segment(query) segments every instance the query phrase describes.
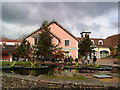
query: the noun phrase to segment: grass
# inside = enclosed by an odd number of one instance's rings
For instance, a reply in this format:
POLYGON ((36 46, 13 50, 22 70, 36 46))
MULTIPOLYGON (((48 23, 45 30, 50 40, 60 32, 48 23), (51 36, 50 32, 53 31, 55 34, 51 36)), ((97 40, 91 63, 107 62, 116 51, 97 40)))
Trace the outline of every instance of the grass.
POLYGON ((31 66, 30 61, 24 62, 26 61, 21 61, 13 62, 15 61, 11 62, 0 62, 0 65, 5 66, 9 66, 13 64, 14 62, 15 64, 15 66, 20 66, 27 67, 31 66))
POLYGON ((54 76, 50 75, 52 76, 47 75, 43 76, 40 76, 44 78, 59 79, 70 79, 83 80, 87 80, 85 77, 81 76, 69 77, 71 76, 54 76))

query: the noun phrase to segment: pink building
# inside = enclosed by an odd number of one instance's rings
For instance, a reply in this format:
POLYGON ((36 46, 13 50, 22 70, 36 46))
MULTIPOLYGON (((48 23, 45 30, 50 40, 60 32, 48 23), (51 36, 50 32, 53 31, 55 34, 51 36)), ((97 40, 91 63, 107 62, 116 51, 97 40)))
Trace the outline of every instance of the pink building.
MULTIPOLYGON (((50 29, 50 33, 54 38, 53 39, 53 43, 57 45, 58 43, 58 48, 63 48, 64 52, 65 50, 65 55, 67 56, 71 56, 75 59, 76 58, 78 58, 78 39, 72 34, 59 24, 55 21, 53 21, 49 23, 49 27, 52 29, 50 29)), ((37 35, 38 32, 39 34, 41 29, 37 29, 37 30, 27 36, 25 39, 29 41, 31 45, 35 45, 35 41, 37 40, 38 33, 37 35)))

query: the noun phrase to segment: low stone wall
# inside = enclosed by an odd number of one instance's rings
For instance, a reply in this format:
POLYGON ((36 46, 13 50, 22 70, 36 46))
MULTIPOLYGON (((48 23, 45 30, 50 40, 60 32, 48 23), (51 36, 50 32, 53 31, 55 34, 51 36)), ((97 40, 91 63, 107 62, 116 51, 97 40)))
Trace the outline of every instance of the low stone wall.
MULTIPOLYGON (((71 83, 67 82, 69 83, 63 82, 56 82, 58 83, 51 81, 53 82, 48 82, 50 81, 40 79, 40 80, 32 78, 26 79, 25 77, 25 80, 23 75, 23 78, 21 74, 21 76, 22 78, 15 76, 15 77, 8 75, 3 75, 1 76, 2 78, 2 90, 4 90, 13 89, 13 88, 18 90, 19 89, 26 89, 24 90, 29 89, 36 89, 34 90, 38 89, 40 90, 53 89, 57 89, 62 90, 66 88, 67 89, 73 90, 74 89, 78 89, 83 90, 81 89, 86 90, 96 90, 96 88, 99 90, 103 89, 104 90, 109 90, 109 89, 113 90, 117 90, 119 88, 111 86, 95 85, 88 85, 84 83, 76 83, 72 82, 74 83, 70 82, 71 83)), ((54 80, 55 82, 55 79, 54 80)))

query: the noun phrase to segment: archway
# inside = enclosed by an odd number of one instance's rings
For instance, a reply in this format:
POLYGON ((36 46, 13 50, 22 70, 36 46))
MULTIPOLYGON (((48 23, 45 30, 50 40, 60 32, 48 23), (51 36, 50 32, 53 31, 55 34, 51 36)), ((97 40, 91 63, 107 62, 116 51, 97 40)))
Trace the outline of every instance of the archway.
POLYGON ((65 56, 69 56, 70 52, 69 51, 65 51, 65 56))
POLYGON ((109 52, 105 50, 101 50, 103 51, 100 51, 100 58, 101 58, 109 56, 109 52))

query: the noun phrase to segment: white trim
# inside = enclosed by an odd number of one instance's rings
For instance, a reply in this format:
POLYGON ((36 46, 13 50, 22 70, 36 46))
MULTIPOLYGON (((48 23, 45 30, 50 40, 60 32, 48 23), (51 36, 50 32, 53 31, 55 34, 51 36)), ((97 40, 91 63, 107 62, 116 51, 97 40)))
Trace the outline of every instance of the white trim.
POLYGON ((62 48, 65 50, 78 50, 78 48, 74 48, 70 47, 72 48, 62 48))
POLYGON ((78 50, 76 50, 76 58, 78 58, 78 50))
POLYGON ((71 46, 71 40, 69 39, 64 39, 64 46, 66 47, 68 46, 65 46, 65 40, 69 40, 69 46, 71 46))
POLYGON ((6 42, 6 45, 15 45, 15 43, 13 42, 6 42))
POLYGON ((57 39, 56 42, 57 46, 59 43, 57 39))
POLYGON ((94 40, 90 40, 94 43, 92 44, 95 44, 94 40))
POLYGON ((76 48, 78 48, 78 41, 76 41, 76 48))
POLYGON ((104 40, 100 40, 98 41, 98 45, 103 45, 104 44, 103 41, 104 40), (103 44, 99 44, 100 42, 103 44))

